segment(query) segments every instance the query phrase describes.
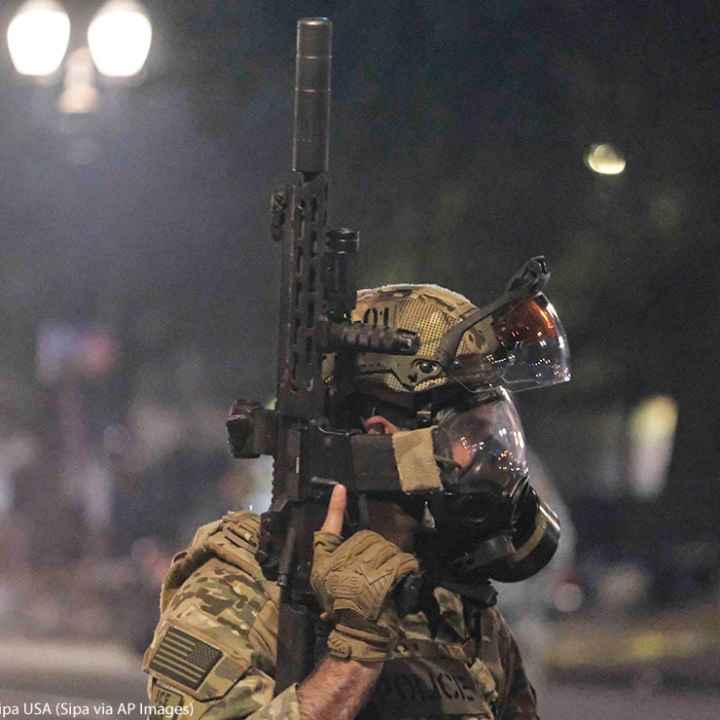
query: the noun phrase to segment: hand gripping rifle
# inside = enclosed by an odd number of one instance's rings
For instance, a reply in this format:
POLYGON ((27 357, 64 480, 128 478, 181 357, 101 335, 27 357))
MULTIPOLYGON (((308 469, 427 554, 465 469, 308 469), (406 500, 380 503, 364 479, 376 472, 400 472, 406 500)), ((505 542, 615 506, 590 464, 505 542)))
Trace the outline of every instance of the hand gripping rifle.
POLYGON ((352 263, 359 246, 358 232, 327 228, 329 134, 332 24, 326 18, 307 18, 298 20, 292 164, 297 177, 294 183, 274 192, 271 198, 271 228, 273 238, 282 244, 282 266, 276 411, 265 410, 257 402, 237 401, 227 422, 231 446, 235 457, 257 457, 262 453, 274 456, 272 505, 262 517, 259 559, 267 576, 278 581, 281 591, 275 694, 307 676, 314 666, 315 617, 312 611, 314 597, 309 582, 313 532, 319 528, 326 510, 329 486, 341 481, 355 491, 350 444, 352 432, 342 426, 342 401, 348 391, 354 352, 375 352, 408 355, 416 354, 419 340, 414 333, 370 326, 350 321, 357 293, 352 263), (332 359, 333 371, 330 377, 323 377, 323 365, 332 359))

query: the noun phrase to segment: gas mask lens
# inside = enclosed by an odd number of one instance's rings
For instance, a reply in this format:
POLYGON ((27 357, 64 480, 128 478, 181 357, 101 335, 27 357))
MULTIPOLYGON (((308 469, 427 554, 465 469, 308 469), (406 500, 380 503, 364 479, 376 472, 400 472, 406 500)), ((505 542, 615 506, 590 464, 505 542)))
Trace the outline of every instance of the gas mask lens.
POLYGON ((451 416, 439 424, 436 433, 436 442, 445 462, 447 477, 446 487, 457 493, 491 497, 495 499, 511 497, 517 486, 525 480, 528 473, 527 458, 524 434, 518 413, 507 391, 500 389, 493 398, 477 404, 467 411, 451 416))
POLYGON ((449 549, 447 558, 456 573, 468 573, 515 552, 512 540, 519 503, 527 486, 528 470, 525 439, 518 413, 506 390, 501 389, 492 397, 478 403, 464 412, 449 416, 436 429, 435 442, 444 467, 443 482, 446 492, 430 499, 429 504, 436 522, 436 528, 447 540, 449 549))

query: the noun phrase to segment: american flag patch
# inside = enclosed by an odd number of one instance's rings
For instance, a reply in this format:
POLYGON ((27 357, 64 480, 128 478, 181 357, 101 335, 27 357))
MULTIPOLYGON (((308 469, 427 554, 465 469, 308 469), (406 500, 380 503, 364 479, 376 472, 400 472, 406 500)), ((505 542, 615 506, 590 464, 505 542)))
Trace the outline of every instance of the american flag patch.
POLYGON ((222 656, 222 652, 215 648, 174 627, 170 627, 166 632, 155 653, 150 663, 149 668, 194 690, 198 689, 210 671, 222 656))

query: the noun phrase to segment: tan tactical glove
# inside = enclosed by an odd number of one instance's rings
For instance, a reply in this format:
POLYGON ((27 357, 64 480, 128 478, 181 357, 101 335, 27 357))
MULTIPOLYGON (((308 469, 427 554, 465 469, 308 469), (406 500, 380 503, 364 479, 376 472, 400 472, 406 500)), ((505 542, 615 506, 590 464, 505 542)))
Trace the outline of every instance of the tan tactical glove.
POLYGON ((397 642, 397 626, 399 622, 390 593, 404 575, 420 570, 417 559, 373 531, 363 529, 344 542, 338 534, 322 531, 314 534, 314 556, 310 582, 326 616, 335 626, 328 639, 328 652, 334 656, 368 662, 385 661, 397 642))

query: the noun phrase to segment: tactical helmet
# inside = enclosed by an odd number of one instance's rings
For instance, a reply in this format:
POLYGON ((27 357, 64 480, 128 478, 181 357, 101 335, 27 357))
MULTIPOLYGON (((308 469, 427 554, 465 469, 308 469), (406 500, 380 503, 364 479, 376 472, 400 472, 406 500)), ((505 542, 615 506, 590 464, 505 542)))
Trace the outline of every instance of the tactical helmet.
MULTIPOLYGON (((380 389, 401 393, 417 393, 446 385, 449 379, 440 364, 439 349, 441 339, 449 329, 460 322, 475 306, 463 295, 436 285, 424 284, 395 284, 359 291, 352 319, 374 326, 403 329, 419 333, 420 347, 415 356, 401 356, 366 353, 358 355, 356 365, 356 386, 358 390, 369 392, 380 389)), ((476 326, 464 334, 458 355, 485 353, 490 348, 481 330, 476 326)))
POLYGON ((354 382, 357 391, 369 394, 390 394, 400 398, 455 384, 469 388, 505 386, 512 390, 530 389, 567 381, 570 377, 568 345, 564 330, 554 309, 545 296, 527 278, 534 258, 511 282, 506 293, 490 305, 479 308, 461 294, 435 285, 400 284, 359 291, 353 319, 370 325, 413 331, 419 335, 420 348, 414 357, 365 353, 357 355, 354 382))

